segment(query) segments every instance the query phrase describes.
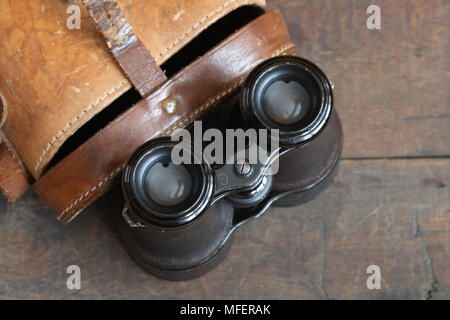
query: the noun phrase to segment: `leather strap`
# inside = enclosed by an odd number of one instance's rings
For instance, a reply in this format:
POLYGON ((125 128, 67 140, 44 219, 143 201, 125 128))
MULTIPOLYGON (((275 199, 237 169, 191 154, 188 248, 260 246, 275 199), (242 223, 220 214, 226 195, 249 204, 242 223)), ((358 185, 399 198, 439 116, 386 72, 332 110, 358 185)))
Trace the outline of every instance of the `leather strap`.
POLYGON ((84 0, 83 2, 96 24, 99 30, 103 33, 108 47, 133 85, 139 92, 144 97, 168 79, 164 73, 146 49, 144 45, 133 31, 127 20, 123 17, 121 7, 116 1, 94 0, 84 0))
MULTIPOLYGON (((0 1, 0 91, 8 101, 8 117, 2 129, 23 163, 36 180, 42 176, 60 149, 76 132, 130 89, 132 85, 105 45, 104 37, 84 5, 68 7, 67 1, 57 0, 45 1, 0 1), (76 8, 80 9, 81 29, 67 27, 77 20, 76 8)), ((136 34, 160 66, 216 22, 242 6, 254 6, 263 8, 265 4, 264 0, 155 0, 148 1, 125 0, 116 0, 136 34)), ((80 0, 69 0, 74 4, 81 4, 80 0)))
POLYGON ((246 76, 257 64, 273 56, 293 53, 295 47, 290 38, 285 22, 278 11, 273 11, 258 18, 234 34, 166 82, 162 86, 119 117, 51 169, 34 185, 34 189, 57 214, 59 220, 69 222, 85 208, 108 190, 123 168, 128 158, 135 149, 151 138, 169 135, 178 128, 184 127, 227 97, 239 90, 246 76), (177 103, 176 113, 171 114, 164 112, 163 108, 168 100, 177 103))
POLYGON ((23 165, 14 149, 1 130, 1 128, 5 122, 7 117, 7 105, 2 95, 0 93, 0 189, 9 201, 16 201, 25 191, 29 189, 31 182, 31 177, 23 165))
POLYGON ((30 188, 32 179, 20 160, 14 149, 0 129, 0 188, 2 192, 10 202, 17 200, 22 194, 30 188))

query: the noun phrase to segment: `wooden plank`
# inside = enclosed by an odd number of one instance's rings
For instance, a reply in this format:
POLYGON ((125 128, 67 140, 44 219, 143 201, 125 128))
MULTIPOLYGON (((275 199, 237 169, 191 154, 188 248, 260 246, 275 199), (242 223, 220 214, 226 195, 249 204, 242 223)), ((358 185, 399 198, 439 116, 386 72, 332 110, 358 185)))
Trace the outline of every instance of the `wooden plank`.
POLYGON ((380 0, 375 3, 381 8, 382 30, 370 30, 366 27, 367 9, 373 1, 366 0, 316 1, 294 0, 270 0, 269 8, 280 8, 288 23, 289 30, 297 46, 297 54, 315 62, 326 72, 335 85, 336 104, 344 124, 345 140, 343 156, 349 158, 423 156, 450 156, 450 53, 450 2, 446 0, 400 0, 396 1, 380 0))
POLYGON ((450 298, 450 161, 435 159, 424 160, 397 160, 343 161, 335 183, 315 200, 301 207, 286 209, 273 208, 261 218, 251 222, 237 231, 230 254, 220 266, 202 278, 185 282, 170 282, 157 279, 143 272, 127 255, 119 241, 111 223, 112 217, 120 208, 120 196, 117 190, 109 194, 71 224, 66 226, 59 224, 34 193, 30 192, 14 205, 7 205, 3 198, 0 202, 0 241, 1 245, 0 272, 0 298, 85 298, 141 298, 228 299, 257 298, 278 299, 329 298, 333 299, 356 298, 450 298), (72 291, 66 289, 66 268, 73 264, 80 265, 82 274, 82 290, 72 291), (372 264, 380 265, 382 280, 382 290, 367 290, 366 285, 366 268, 372 264))
POLYGON ((348 298, 450 298, 450 184, 449 89, 449 2, 444 0, 420 0, 376 1, 382 11, 382 30, 369 31, 366 27, 368 0, 315 1, 295 0, 269 0, 269 8, 280 8, 286 18, 300 55, 318 63, 335 83, 336 100, 345 131, 344 158, 439 157, 435 159, 343 160, 336 182, 315 200, 301 207, 286 209, 273 208, 265 216, 246 225, 236 232, 234 246, 225 261, 216 269, 202 278, 186 282, 167 282, 152 277, 136 266, 123 249, 111 223, 112 217, 120 206, 120 192, 116 189, 68 226, 61 225, 36 195, 30 191, 13 206, 0 196, 0 298, 87 298, 170 298, 201 299, 280 298, 284 299, 321 298, 341 299, 348 298), (72 264, 80 265, 82 272, 82 291, 66 290, 66 267, 72 264), (383 280, 381 290, 367 290, 366 285, 366 267, 372 264, 380 265, 383 280))

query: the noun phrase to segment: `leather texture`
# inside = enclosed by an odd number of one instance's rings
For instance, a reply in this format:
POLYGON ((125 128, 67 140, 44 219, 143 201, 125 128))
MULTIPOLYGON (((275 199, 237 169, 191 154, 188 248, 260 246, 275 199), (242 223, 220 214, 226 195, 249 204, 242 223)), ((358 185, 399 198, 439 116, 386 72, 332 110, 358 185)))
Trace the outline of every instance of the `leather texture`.
POLYGON ((124 167, 125 162, 134 150, 146 141, 157 136, 168 135, 198 118, 221 101, 239 90, 248 72, 261 62, 273 56, 293 53, 295 49, 282 16, 276 10, 258 18, 226 39, 220 44, 167 81, 158 89, 120 116, 67 157, 52 168, 34 185, 34 189, 57 214, 59 220, 66 222, 70 221, 87 206, 106 192, 124 167), (163 111, 163 104, 168 99, 174 99, 179 106, 174 114, 168 114, 163 111))
POLYGON ((12 202, 18 199, 25 191, 29 189, 32 179, 28 172, 24 167, 21 161, 10 143, 1 129, 7 118, 7 104, 5 99, 0 93, 0 189, 9 202, 12 202))
POLYGON ((98 28, 103 34, 105 38, 107 46, 135 88, 142 96, 146 96, 157 87, 167 80, 167 78, 161 69, 135 33, 124 16, 121 8, 118 2, 114 1, 96 0, 84 0, 83 2, 91 15, 98 28))
POLYGON ((18 156, 0 129, 0 188, 7 199, 10 202, 17 200, 25 191, 29 189, 32 179, 31 177, 23 166, 18 156))
MULTIPOLYGON (((39 179, 47 165, 64 142, 86 122, 132 87, 130 82, 120 68, 109 51, 102 36, 88 12, 80 3, 82 18, 82 27, 78 30, 69 30, 66 26, 68 2, 62 0, 0 1, 0 71, 0 91, 8 102, 8 115, 3 127, 3 131, 27 168, 35 179, 39 179)), ((240 6, 248 4, 265 5, 264 0, 179 0, 175 1, 159 0, 148 1, 118 0, 130 24, 139 38, 159 66, 207 27, 223 16, 240 6)))

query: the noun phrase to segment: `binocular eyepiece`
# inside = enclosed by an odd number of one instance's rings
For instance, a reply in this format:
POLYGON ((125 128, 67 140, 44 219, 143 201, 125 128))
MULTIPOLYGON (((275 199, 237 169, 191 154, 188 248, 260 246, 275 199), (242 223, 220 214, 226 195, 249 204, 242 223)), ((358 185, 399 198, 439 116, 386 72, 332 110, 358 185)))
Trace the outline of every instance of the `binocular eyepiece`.
MULTIPOLYGON (((131 158, 124 170, 122 181, 122 189, 129 209, 134 212, 143 221, 151 225, 162 227, 175 227, 188 223, 197 217, 208 205, 208 200, 213 196, 214 188, 214 180, 213 169, 208 163, 197 161, 198 164, 183 164, 175 165, 172 161, 172 152, 177 144, 167 137, 152 140, 141 147, 131 158)), ((193 151, 191 156, 196 156, 193 151)))
POLYGON ((257 66, 249 75, 240 94, 240 122, 253 129, 266 129, 272 140, 276 138, 277 145, 266 148, 261 145, 261 140, 249 141, 243 150, 233 150, 232 160, 220 165, 213 165, 202 157, 202 150, 190 141, 177 142, 168 137, 154 139, 141 146, 131 157, 124 170, 122 184, 125 205, 118 222, 120 235, 127 250, 140 266, 154 275, 171 280, 189 279, 202 275, 220 262, 230 245, 233 231, 244 222, 262 215, 271 205, 288 206, 297 205, 311 199, 332 181, 342 149, 342 128, 333 105, 332 87, 326 76, 317 66, 302 58, 291 56, 271 58, 257 66), (255 163, 249 160, 255 150, 262 156, 255 163), (177 153, 192 161, 179 162, 173 159, 177 153))
POLYGON ((270 59, 259 65, 248 77, 243 87, 240 102, 242 115, 250 127, 270 129, 278 129, 280 133, 280 144, 287 146, 294 146, 313 138, 324 126, 329 118, 332 108, 333 98, 331 85, 325 75, 317 66, 306 60, 292 56, 284 56, 270 59))

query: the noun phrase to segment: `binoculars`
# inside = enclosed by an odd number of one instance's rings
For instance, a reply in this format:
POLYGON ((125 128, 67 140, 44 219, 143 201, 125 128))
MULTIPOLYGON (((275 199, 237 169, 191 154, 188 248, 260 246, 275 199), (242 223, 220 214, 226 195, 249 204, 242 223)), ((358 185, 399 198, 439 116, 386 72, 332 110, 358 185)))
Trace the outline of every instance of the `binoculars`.
POLYGON ((225 163, 214 163, 202 155, 203 145, 199 146, 187 138, 180 142, 168 137, 153 139, 136 150, 129 160, 124 170, 121 183, 125 204, 121 214, 117 218, 119 233, 125 247, 133 259, 145 270, 161 278, 173 280, 184 280, 197 277, 209 271, 223 259, 230 247, 233 232, 244 223, 263 214, 271 206, 296 206, 312 199, 332 181, 336 172, 342 148, 342 127, 333 104, 332 85, 323 72, 313 63, 295 56, 283 56, 270 59, 260 64, 247 77, 239 97, 239 106, 235 107, 229 126, 269 133, 266 138, 248 139, 241 150, 236 150, 233 143, 231 155, 225 163), (258 161, 250 161, 256 150, 261 156, 258 161), (265 148, 263 141, 277 142, 269 148, 265 148), (185 161, 173 160, 177 153, 185 161))

